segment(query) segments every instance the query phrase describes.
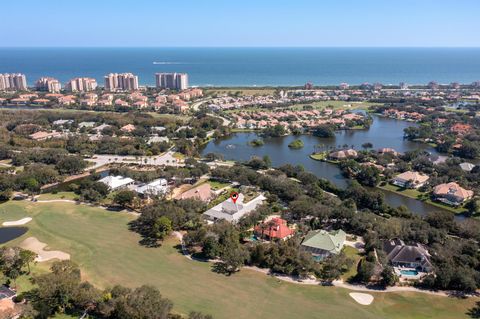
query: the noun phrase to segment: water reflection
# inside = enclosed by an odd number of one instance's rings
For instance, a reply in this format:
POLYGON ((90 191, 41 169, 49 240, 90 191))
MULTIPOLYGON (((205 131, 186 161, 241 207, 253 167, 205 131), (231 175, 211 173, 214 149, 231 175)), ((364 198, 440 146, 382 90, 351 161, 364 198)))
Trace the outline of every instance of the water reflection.
POLYGON ((24 227, 2 227, 4 228, 0 228, 0 244, 2 244, 12 240, 21 236, 27 232, 28 228, 24 227))
MULTIPOLYGON (((413 142, 403 139, 403 129, 417 124, 409 122, 374 116, 374 120, 369 130, 354 130, 338 132, 334 138, 321 138, 309 135, 297 136, 289 136, 263 139, 265 144, 260 147, 251 146, 249 142, 260 137, 255 133, 235 133, 230 136, 210 142, 203 150, 201 154, 214 153, 222 153, 226 160, 247 161, 253 156, 263 156, 267 155, 271 158, 273 166, 280 166, 285 164, 302 165, 308 171, 313 172, 316 176, 327 179, 342 188, 347 186, 348 180, 344 178, 337 166, 329 163, 309 159, 310 154, 318 149, 327 150, 337 147, 346 146, 361 150, 361 145, 368 142, 373 144, 374 149, 386 147, 395 148, 399 153, 419 149, 425 150, 433 154, 437 154, 435 149, 425 144, 413 142), (304 147, 300 149, 292 149, 288 147, 289 143, 299 138, 304 142, 304 147)), ((440 208, 390 192, 384 191, 386 200, 390 205, 396 207, 403 205, 415 213, 424 214, 430 211, 438 211, 440 208)))

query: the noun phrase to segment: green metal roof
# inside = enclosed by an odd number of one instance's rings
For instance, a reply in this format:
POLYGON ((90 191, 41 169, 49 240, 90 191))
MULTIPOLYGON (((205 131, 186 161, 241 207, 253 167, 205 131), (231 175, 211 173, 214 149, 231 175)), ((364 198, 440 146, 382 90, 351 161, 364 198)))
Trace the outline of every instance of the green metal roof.
POLYGON ((343 247, 344 243, 346 239, 346 233, 342 230, 338 230, 330 232, 323 230, 315 230, 309 232, 306 236, 301 245, 313 248, 325 250, 335 254, 339 254, 343 247))

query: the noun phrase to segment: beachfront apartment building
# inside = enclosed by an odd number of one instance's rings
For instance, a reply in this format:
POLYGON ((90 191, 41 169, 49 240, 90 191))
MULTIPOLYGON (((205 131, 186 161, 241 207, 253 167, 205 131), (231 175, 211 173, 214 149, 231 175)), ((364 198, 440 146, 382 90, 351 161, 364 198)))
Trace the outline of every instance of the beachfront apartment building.
POLYGON ((156 87, 159 88, 165 89, 184 90, 188 88, 188 74, 184 73, 155 73, 156 83, 156 87))
POLYGON ((37 80, 35 84, 35 88, 40 91, 45 91, 51 93, 59 93, 61 89, 61 85, 60 81, 54 78, 50 77, 41 77, 41 78, 37 80))
POLYGON ((110 73, 104 77, 105 83, 105 90, 110 91, 133 91, 138 90, 139 86, 139 81, 137 76, 131 73, 110 73))
POLYGON ((26 77, 24 74, 18 73, 6 73, 4 74, 0 74, 0 91, 18 91, 27 90, 27 84, 26 77))
POLYGON ((86 92, 95 90, 97 87, 97 83, 95 79, 93 78, 83 77, 79 77, 81 78, 76 78, 72 79, 65 84, 65 88, 67 91, 74 92, 86 92))

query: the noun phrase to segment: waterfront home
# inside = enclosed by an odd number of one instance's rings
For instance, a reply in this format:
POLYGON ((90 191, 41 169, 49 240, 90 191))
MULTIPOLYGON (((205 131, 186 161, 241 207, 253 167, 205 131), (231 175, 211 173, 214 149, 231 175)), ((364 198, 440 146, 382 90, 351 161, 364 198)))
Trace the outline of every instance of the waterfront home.
POLYGON ((126 101, 123 100, 119 98, 117 99, 116 99, 114 103, 116 105, 114 106, 128 107, 129 105, 130 104, 126 101))
POLYGON ((392 179, 392 184, 393 184, 400 187, 407 188, 411 188, 416 189, 421 187, 425 185, 429 179, 429 176, 420 173, 415 171, 407 171, 398 175, 392 179))
POLYGON ((454 206, 458 206, 465 202, 473 197, 474 193, 473 191, 462 188, 460 185, 454 182, 442 184, 436 186, 433 191, 433 194, 437 200, 450 205, 454 206))
POLYGON ((415 270, 423 272, 432 272, 432 265, 430 261, 430 256, 426 248, 422 245, 418 243, 415 245, 406 245, 402 240, 398 239, 394 239, 390 240, 386 240, 382 242, 382 248, 385 253, 388 260, 394 267, 415 269, 415 270))
POLYGON ((97 105, 102 106, 110 106, 112 105, 112 101, 108 99, 102 99, 98 101, 97 104, 97 105))
POLYGON ((24 98, 15 98, 10 100, 10 104, 17 105, 26 105, 29 101, 30 103, 30 99, 24 98))
POLYGON ((268 240, 272 240, 276 239, 281 240, 285 240, 289 238, 294 234, 294 230, 288 227, 286 220, 277 217, 267 221, 263 222, 255 227, 254 230, 255 235, 259 238, 268 240))
POLYGON ((163 195, 167 193, 168 191, 168 183, 166 179, 161 178, 153 181, 147 184, 143 184, 139 186, 134 187, 134 189, 140 196, 145 197, 154 197, 163 195))
POLYGON ((331 159, 335 160, 339 160, 351 158, 356 158, 358 155, 357 151, 356 151, 352 149, 346 149, 348 150, 343 150, 331 152, 328 156, 331 159))
POLYGON ((62 96, 58 97, 57 102, 61 105, 66 106, 74 104, 76 100, 76 97, 71 95, 67 95, 69 96, 62 96))
POLYGON ((209 183, 204 183, 200 185, 180 194, 175 197, 175 199, 179 199, 183 200, 188 199, 194 199, 199 200, 204 202, 208 202, 212 199, 214 198, 214 194, 209 183))
POLYGON ((130 178, 121 176, 107 176, 97 181, 104 184, 108 186, 111 191, 116 190, 127 187, 128 186, 133 184, 134 180, 130 178))
POLYGON ((258 196, 247 203, 244 203, 244 195, 239 193, 238 199, 234 203, 231 198, 229 198, 223 202, 215 206, 207 211, 203 213, 204 218, 212 222, 221 220, 225 220, 231 223, 237 223, 242 217, 247 215, 252 212, 265 201, 266 198, 262 195, 258 196))
POLYGON ((391 148, 380 148, 378 151, 379 154, 390 154, 396 156, 400 155, 399 154, 395 149, 391 148))
POLYGON ((33 103, 36 104, 41 105, 45 105, 51 101, 48 99, 44 99, 40 98, 38 99, 33 100, 33 103))
POLYGON ((320 261, 327 257, 331 255, 338 255, 343 249, 346 238, 346 233, 342 230, 338 230, 329 232, 325 230, 314 230, 309 232, 304 239, 301 244, 301 249, 307 252, 311 253, 315 260, 320 261))

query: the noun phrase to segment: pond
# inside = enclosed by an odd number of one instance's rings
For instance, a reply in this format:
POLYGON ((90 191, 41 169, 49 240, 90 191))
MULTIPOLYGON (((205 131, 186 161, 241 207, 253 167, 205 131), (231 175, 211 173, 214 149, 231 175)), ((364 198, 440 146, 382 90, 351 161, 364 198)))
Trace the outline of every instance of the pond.
MULTIPOLYGON (((326 150, 332 147, 347 145, 356 149, 361 149, 361 145, 368 142, 373 144, 374 149, 388 147, 393 148, 399 152, 403 152, 422 149, 437 156, 435 149, 425 144, 413 142, 403 139, 403 130, 410 126, 415 126, 415 123, 397 120, 373 115, 374 120, 369 130, 353 130, 337 132, 335 138, 322 138, 309 135, 268 138, 263 139, 265 144, 259 147, 251 146, 248 142, 260 137, 255 133, 235 133, 225 138, 213 140, 203 149, 202 154, 213 153, 222 153, 226 160, 247 161, 253 156, 263 156, 267 155, 271 158, 273 166, 280 166, 285 164, 302 165, 307 170, 319 177, 327 179, 339 187, 345 188, 348 184, 348 180, 341 173, 340 169, 335 165, 325 162, 312 160, 309 156, 318 146, 326 150), (301 139, 304 143, 304 147, 300 149, 289 148, 288 144, 296 139, 301 139)), ((437 211, 441 209, 414 199, 408 198, 391 192, 383 191, 388 204, 394 207, 404 205, 415 213, 424 214, 430 211, 437 211)))
POLYGON ((0 244, 2 244, 12 240, 21 236, 27 232, 29 228, 25 227, 1 227, 0 230, 0 244))

